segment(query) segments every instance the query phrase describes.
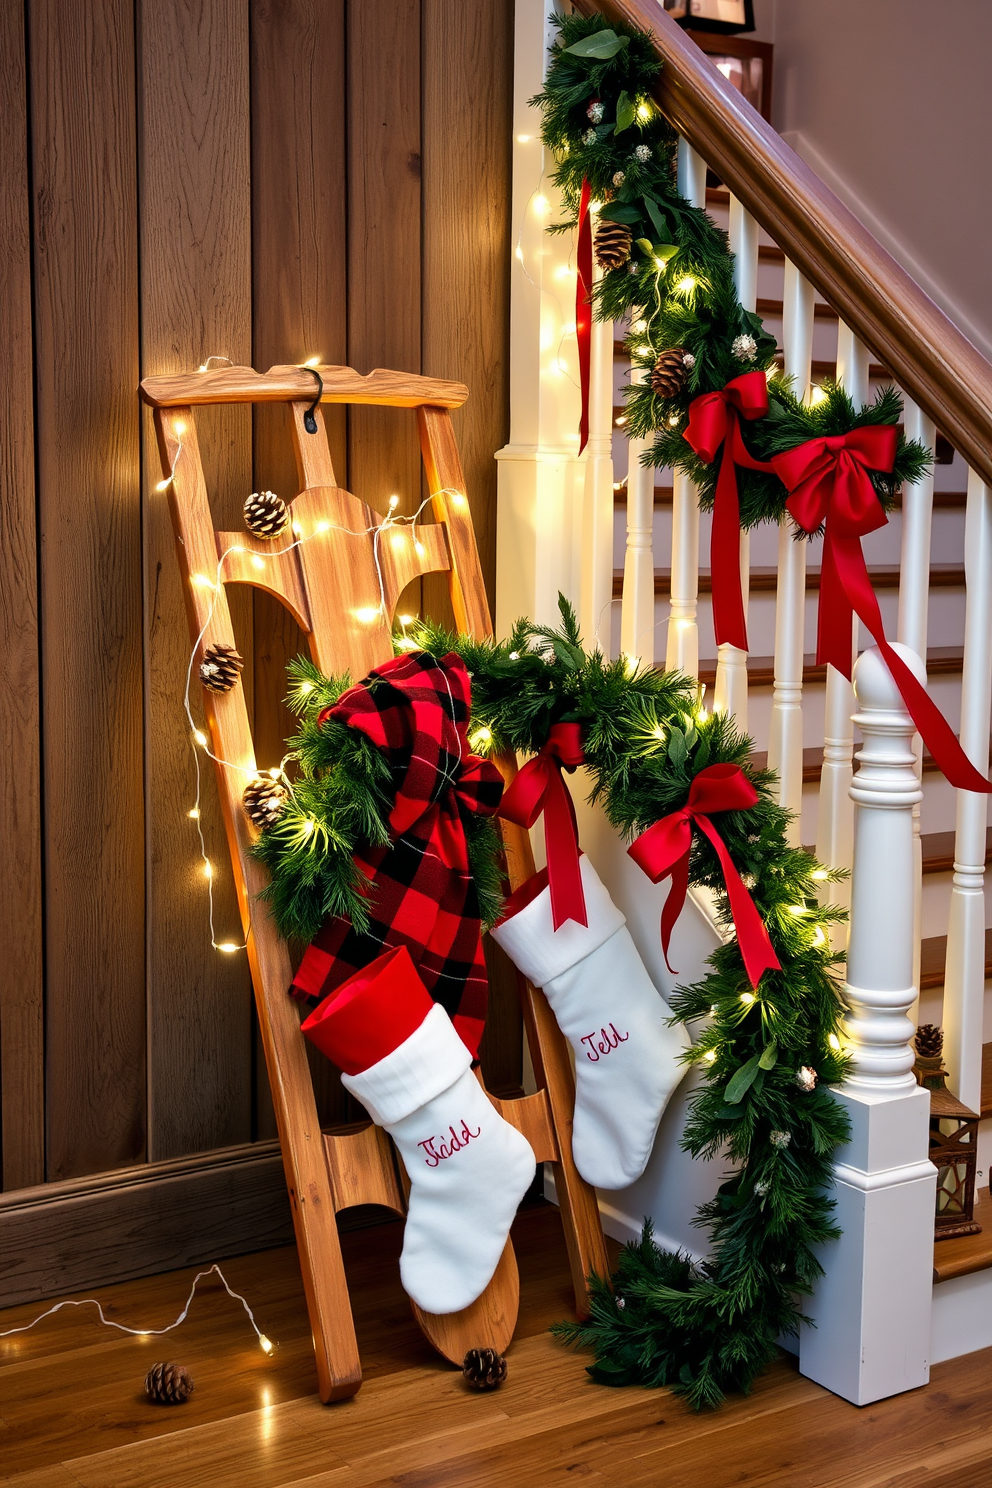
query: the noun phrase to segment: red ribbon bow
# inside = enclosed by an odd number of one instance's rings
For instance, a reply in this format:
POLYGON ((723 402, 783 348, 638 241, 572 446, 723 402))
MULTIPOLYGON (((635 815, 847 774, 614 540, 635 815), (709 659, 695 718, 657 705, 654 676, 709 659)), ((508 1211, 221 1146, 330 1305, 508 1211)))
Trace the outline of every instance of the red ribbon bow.
POLYGON ((589 412, 591 345, 593 268, 592 229, 590 210, 591 187, 584 177, 581 188, 578 218, 576 304, 576 331, 578 348, 581 400, 579 455, 583 452, 589 436, 589 412))
POLYGON ((729 381, 722 390, 701 395, 691 402, 684 437, 704 462, 712 463, 722 445, 723 452, 715 490, 711 534, 711 565, 713 618, 717 644, 728 643, 744 651, 748 648, 740 570, 740 522, 736 467, 767 471, 772 467, 752 457, 745 448, 739 425, 739 416, 754 421, 769 412, 766 373, 754 370, 729 381))
POLYGON ((529 830, 543 810, 549 886, 554 930, 570 919, 584 926, 588 923, 579 862, 578 833, 573 801, 562 777, 562 768, 572 771, 584 761, 580 724, 560 722, 552 726, 545 744, 536 756, 526 762, 505 791, 498 815, 529 830))
POLYGON ((791 493, 786 505, 796 522, 806 533, 825 527, 817 631, 817 663, 829 663, 850 679, 852 655, 852 612, 856 613, 874 638, 918 730, 939 768, 955 788, 988 793, 992 785, 967 758, 955 734, 916 676, 887 641, 876 596, 873 591, 861 546, 861 538, 888 523, 871 481, 870 470, 892 471, 899 435, 894 425, 861 427, 842 435, 814 439, 772 458, 771 466, 791 493))
POLYGON ((748 809, 757 803, 758 794, 739 766, 727 763, 706 767, 693 778, 685 806, 654 824, 631 845, 627 852, 655 884, 670 875, 673 883, 661 914, 661 944, 668 969, 673 972, 668 956, 671 933, 685 903, 688 888, 689 862, 693 823, 709 839, 720 861, 743 961, 751 984, 756 988, 764 971, 781 968, 764 923, 709 815, 716 812, 748 809))

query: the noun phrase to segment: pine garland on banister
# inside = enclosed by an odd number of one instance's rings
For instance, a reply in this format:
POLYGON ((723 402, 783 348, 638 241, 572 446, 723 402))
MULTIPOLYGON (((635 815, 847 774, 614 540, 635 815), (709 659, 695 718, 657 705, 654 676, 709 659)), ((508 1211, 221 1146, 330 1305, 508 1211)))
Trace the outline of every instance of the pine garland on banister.
MULTIPOLYGON (((473 752, 538 752, 556 723, 579 723, 593 799, 625 837, 633 837, 685 804, 693 779, 709 765, 740 765, 758 792, 756 806, 713 814, 713 821, 769 932, 782 969, 765 973, 755 992, 744 968, 715 851, 703 834, 694 832, 688 879, 713 890, 730 939, 713 953, 703 980, 677 990, 671 1000, 676 1021, 693 1026, 694 1044, 684 1057, 699 1073, 682 1145, 695 1157, 723 1157, 728 1179, 696 1220, 710 1231, 709 1260, 700 1266, 656 1247, 648 1224, 639 1244, 626 1246, 613 1279, 593 1278, 590 1321, 556 1327, 559 1338, 595 1349, 594 1378, 608 1384, 668 1385, 699 1407, 717 1405, 729 1389, 746 1390, 775 1353, 777 1337, 800 1326, 797 1298, 809 1292, 820 1271, 813 1248, 838 1234, 831 1217, 831 1155, 847 1134, 846 1118, 825 1087, 843 1079, 846 1066, 838 1038, 842 1004, 827 927, 844 913, 818 904, 817 889, 831 874, 787 839, 789 816, 772 799, 773 776, 750 767, 751 743, 726 715, 701 710, 696 683, 684 676, 637 667, 584 650, 573 612, 564 600, 559 631, 521 619, 506 642, 474 641, 422 622, 397 641, 398 649, 420 648, 437 658, 456 651, 472 676, 472 716, 468 736, 473 752)), ((340 695, 348 679, 325 679, 310 662, 298 661, 291 703, 303 717, 294 745, 301 773, 281 818, 262 834, 257 850, 272 872, 271 904, 283 933, 309 936, 324 912, 365 913, 348 851, 362 837, 382 841, 388 785, 374 752, 348 729, 317 720, 340 695)), ((488 923, 498 914, 498 856, 491 840, 478 835, 471 859, 488 923)))
MULTIPOLYGON (((760 463, 816 437, 842 434, 867 425, 898 425, 903 408, 895 389, 880 390, 874 402, 858 411, 836 383, 824 382, 818 403, 804 405, 775 366, 776 344, 757 314, 742 309, 734 282, 734 261, 726 234, 677 192, 675 135, 649 96, 662 66, 647 35, 621 26, 611 28, 601 15, 558 18, 558 32, 544 90, 532 101, 543 110, 542 139, 556 157, 555 183, 561 188, 566 215, 550 232, 572 231, 578 220, 583 182, 588 182, 595 205, 597 256, 605 270, 594 292, 594 314, 599 320, 631 322, 627 343, 632 367, 645 369, 646 380, 625 387, 626 433, 655 440, 643 457, 645 465, 682 470, 696 483, 702 508, 712 508, 720 461, 702 458, 685 439, 690 402, 699 395, 723 390, 732 380, 752 371, 767 373, 767 415, 741 425, 745 448, 760 463), (597 248, 605 224, 620 224, 629 234, 628 250, 620 263, 615 249, 601 256, 597 248)), ((788 492, 776 473, 740 467, 736 470, 742 528, 782 517, 788 492)), ((892 470, 870 470, 870 478, 884 509, 890 508, 900 484, 919 480, 933 457, 923 445, 899 435, 892 470)))

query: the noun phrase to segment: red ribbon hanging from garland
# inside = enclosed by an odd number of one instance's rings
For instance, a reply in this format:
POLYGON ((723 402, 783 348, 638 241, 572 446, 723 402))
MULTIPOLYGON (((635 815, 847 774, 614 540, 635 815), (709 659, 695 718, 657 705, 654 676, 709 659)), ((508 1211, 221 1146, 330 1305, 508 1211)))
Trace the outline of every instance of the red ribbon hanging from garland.
POLYGON ((579 862, 578 832, 573 802, 562 777, 562 768, 570 772, 584 762, 580 724, 560 722, 552 726, 546 742, 538 754, 525 763, 504 793, 498 815, 529 830, 543 810, 548 876, 554 930, 570 919, 584 926, 588 923, 579 862))
POLYGON ((590 386, 593 267, 592 230, 590 207, 591 190, 588 180, 584 177, 581 189, 578 220, 576 303, 575 312, 581 395, 580 440, 579 455, 588 442, 590 386))
POLYGON ((872 588, 861 546, 861 538, 887 524, 887 519, 871 481, 869 470, 892 471, 899 435, 894 425, 861 427, 842 435, 814 439, 772 458, 771 466, 791 493, 785 505, 799 526, 808 533, 824 528, 817 638, 817 663, 829 663, 850 679, 852 655, 852 612, 857 614, 876 642, 920 735, 948 782, 959 789, 989 793, 992 785, 966 756, 955 734, 916 676, 887 641, 877 600, 872 588))
POLYGON ((736 466, 767 471, 772 467, 753 458, 745 448, 739 426, 739 416, 752 421, 769 412, 766 373, 754 370, 729 381, 722 390, 702 395, 692 401, 684 437, 704 462, 712 463, 722 445, 723 452, 715 490, 711 534, 711 571, 713 620, 717 644, 728 643, 744 651, 748 648, 740 570, 740 524, 736 466))
POLYGON ((780 963, 773 948, 766 927, 721 838, 708 816, 716 812, 748 809, 758 802, 758 794, 739 766, 728 763, 709 766, 694 776, 685 806, 654 824, 631 844, 628 853, 654 884, 671 875, 672 885, 661 915, 661 943, 667 966, 674 972, 667 957, 672 931, 684 905, 688 889, 689 863, 693 824, 709 839, 720 861, 742 957, 751 985, 756 988, 764 971, 780 969, 780 963))

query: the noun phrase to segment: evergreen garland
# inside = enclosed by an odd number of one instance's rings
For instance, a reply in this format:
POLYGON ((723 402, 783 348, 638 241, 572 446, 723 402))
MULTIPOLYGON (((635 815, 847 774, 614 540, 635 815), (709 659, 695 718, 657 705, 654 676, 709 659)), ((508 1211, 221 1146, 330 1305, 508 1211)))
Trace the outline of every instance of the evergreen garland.
MULTIPOLYGON (((593 294, 596 319, 631 322, 627 343, 632 368, 645 369, 649 377, 624 389, 627 433, 638 438, 656 437, 642 458, 645 465, 682 471, 697 485, 701 507, 711 508, 719 464, 705 465, 683 437, 692 400, 753 369, 768 372, 769 414, 741 425, 746 448, 761 461, 824 434, 842 434, 865 424, 899 424, 903 407, 898 393, 890 387, 860 411, 834 382, 824 382, 818 403, 804 404, 774 367, 777 346, 757 315, 742 308, 734 282, 734 261, 726 234, 678 193, 675 175, 676 137, 649 95, 661 67, 648 34, 620 26, 611 28, 599 14, 561 16, 544 89, 531 101, 542 109, 542 139, 557 159, 553 180, 561 190, 566 216, 549 230, 562 233, 576 226, 582 182, 588 180, 602 219, 624 223, 632 234, 630 263, 604 272, 593 294), (687 375, 682 389, 671 397, 660 396, 649 379, 660 353, 681 350, 687 375)), ((788 492, 774 474, 740 468, 736 471, 743 528, 782 517, 788 492)), ((889 508, 901 483, 918 481, 933 457, 924 445, 900 435, 893 471, 871 473, 882 506, 889 508)))
MULTIPOLYGON (((836 1235, 828 1196, 833 1151, 847 1136, 846 1118, 825 1087, 842 1080, 846 1068, 838 1037, 842 1003, 827 930, 844 912, 817 903, 818 885, 834 876, 786 840, 789 816, 773 799, 774 776, 749 768, 751 742, 726 715, 701 710, 695 682, 684 676, 630 665, 584 649, 573 611, 563 599, 560 630, 520 620, 507 641, 474 641, 423 621, 397 642, 398 648, 460 654, 472 678, 471 747, 477 752, 537 752, 557 721, 580 722, 592 795, 624 837, 633 837, 685 803, 693 777, 708 765, 729 762, 745 768, 760 797, 752 809, 715 814, 713 820, 764 921, 782 966, 752 992, 735 937, 718 858, 704 834, 693 833, 689 883, 713 889, 728 940, 714 952, 702 980, 676 990, 671 1000, 675 1020, 693 1026, 694 1044, 683 1058, 699 1071, 682 1145, 696 1158, 724 1156, 732 1172, 696 1221, 710 1231, 711 1260, 700 1266, 656 1247, 648 1224, 639 1243, 626 1246, 613 1279, 592 1278, 590 1320, 557 1325, 560 1338, 596 1350, 590 1373, 602 1383, 670 1385, 698 1407, 716 1405, 729 1389, 747 1389, 775 1352, 777 1337, 798 1328, 797 1298, 810 1291, 820 1270, 813 1248, 836 1235)), ((354 730, 316 719, 347 685, 302 660, 294 663, 292 703, 303 719, 291 743, 301 772, 288 810, 261 838, 257 850, 274 877, 269 895, 281 929, 310 937, 325 913, 366 913, 350 854, 361 841, 383 842, 392 788, 381 755, 354 730)), ((487 923, 497 917, 499 861, 494 840, 479 833, 469 839, 487 923)))

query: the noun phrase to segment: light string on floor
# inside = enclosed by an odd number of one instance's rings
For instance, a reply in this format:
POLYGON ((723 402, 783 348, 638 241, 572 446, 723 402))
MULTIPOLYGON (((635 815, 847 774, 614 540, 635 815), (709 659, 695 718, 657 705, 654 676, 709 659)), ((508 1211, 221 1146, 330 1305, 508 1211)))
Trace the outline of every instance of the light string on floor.
MULTIPOLYGON (((373 556, 379 594, 379 604, 355 609, 354 617, 364 624, 372 624, 386 613, 385 577, 379 552, 382 535, 393 527, 410 526, 417 556, 424 556, 425 546, 416 538, 416 523, 435 496, 448 496, 456 506, 467 503, 464 492, 445 486, 425 497, 411 515, 397 515, 400 496, 390 495, 387 516, 358 531, 321 518, 307 535, 298 521, 292 521, 293 543, 269 552, 252 551, 237 542, 220 553, 213 579, 199 572, 189 576, 191 586, 212 591, 206 616, 192 647, 187 663, 183 704, 192 741, 195 771, 195 799, 187 814, 196 827, 203 873, 208 889, 208 920, 211 948, 230 956, 247 949, 247 938, 240 942, 216 939, 214 892, 214 867, 207 848, 201 817, 202 787, 201 752, 222 767, 237 771, 251 781, 258 779, 263 771, 227 760, 213 752, 206 731, 195 721, 190 700, 194 665, 205 636, 209 631, 224 581, 224 567, 230 556, 251 552, 253 565, 259 569, 332 530, 363 539, 372 536, 373 556)), ((186 422, 177 419, 171 426, 179 441, 168 475, 155 486, 162 493, 173 483, 183 449, 182 437, 186 432, 186 422)), ((293 783, 285 771, 289 755, 264 773, 282 785, 290 798, 294 797, 293 783)), ((414 644, 406 637, 406 629, 414 617, 404 615, 399 617, 404 634, 400 648, 412 649, 414 644)), ((213 360, 230 362, 230 358, 211 356, 197 370, 206 371, 213 360)), ((320 361, 312 357, 300 365, 312 370, 320 361)))
POLYGON ((29 1323, 0 1332, 0 1339, 29 1331, 45 1319, 65 1308, 78 1308, 92 1305, 96 1307, 101 1324, 138 1337, 161 1336, 174 1330, 185 1321, 194 1298, 199 1282, 204 1278, 216 1274, 230 1297, 241 1303, 256 1334, 260 1348, 267 1355, 271 1355, 277 1346, 259 1328, 247 1299, 230 1286, 220 1267, 215 1263, 206 1270, 197 1273, 183 1309, 174 1322, 162 1328, 131 1327, 107 1318, 98 1299, 92 1298, 63 1300, 55 1304, 29 1323))

